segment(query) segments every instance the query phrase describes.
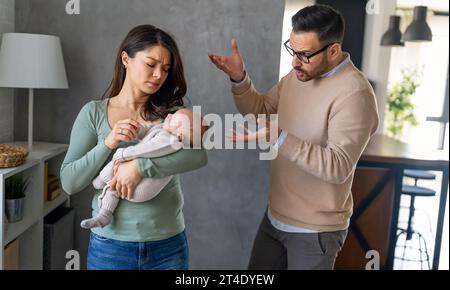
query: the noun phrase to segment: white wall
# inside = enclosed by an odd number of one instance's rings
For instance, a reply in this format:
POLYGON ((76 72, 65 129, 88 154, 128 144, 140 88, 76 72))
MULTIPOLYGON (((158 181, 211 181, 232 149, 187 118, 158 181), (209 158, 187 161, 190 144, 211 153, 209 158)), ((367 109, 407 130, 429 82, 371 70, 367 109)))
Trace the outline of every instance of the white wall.
POLYGON ((386 101, 391 54, 391 48, 380 46, 380 41, 382 36, 387 29, 389 24, 389 16, 395 14, 396 4, 396 0, 390 0, 386 1, 379 1, 374 13, 366 15, 365 31, 365 35, 363 53, 363 57, 362 70, 368 79, 375 82, 375 91, 377 99, 379 115, 381 122, 377 132, 383 132, 383 127, 384 113, 386 101))
POLYGON ((291 64, 292 60, 292 56, 287 52, 283 44, 290 36, 292 29, 292 24, 291 19, 293 15, 303 8, 310 5, 314 5, 316 1, 314 0, 285 0, 285 11, 283 21, 282 41, 281 46, 282 46, 281 50, 280 65, 280 73, 279 77, 280 79, 288 73, 289 73, 292 68, 291 64))
MULTIPOLYGON (((14 112, 13 103, 13 89, 0 88, 0 142, 6 142, 13 141, 13 110, 14 112)), ((0 42, 1 40, 1 34, 8 32, 14 32, 14 14, 15 0, 0 0, 0 42)))

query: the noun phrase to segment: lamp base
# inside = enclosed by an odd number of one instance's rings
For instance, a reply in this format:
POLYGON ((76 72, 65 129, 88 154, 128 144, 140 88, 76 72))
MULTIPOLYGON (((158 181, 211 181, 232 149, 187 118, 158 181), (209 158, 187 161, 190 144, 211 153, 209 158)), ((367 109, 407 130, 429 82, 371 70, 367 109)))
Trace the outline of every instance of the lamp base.
POLYGON ((28 150, 31 152, 33 148, 33 117, 34 97, 34 89, 30 87, 29 91, 28 104, 29 102, 28 115, 28 150))

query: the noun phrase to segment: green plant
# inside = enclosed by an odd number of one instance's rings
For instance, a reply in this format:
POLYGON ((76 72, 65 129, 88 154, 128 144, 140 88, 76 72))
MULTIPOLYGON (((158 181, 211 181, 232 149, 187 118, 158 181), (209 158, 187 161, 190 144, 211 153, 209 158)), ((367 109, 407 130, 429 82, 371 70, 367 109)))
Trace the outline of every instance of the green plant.
POLYGON ((386 123, 386 133, 390 136, 399 139, 401 138, 405 124, 408 123, 412 126, 417 126, 418 122, 414 114, 414 105, 412 102, 411 98, 416 92, 417 87, 420 85, 419 80, 421 76, 417 69, 412 70, 406 69, 401 70, 402 80, 394 84, 390 89, 387 102, 386 123))
POLYGON ((5 184, 5 191, 6 193, 5 198, 8 199, 17 199, 25 197, 25 193, 29 185, 29 179, 24 177, 22 174, 16 174, 6 179, 5 184))

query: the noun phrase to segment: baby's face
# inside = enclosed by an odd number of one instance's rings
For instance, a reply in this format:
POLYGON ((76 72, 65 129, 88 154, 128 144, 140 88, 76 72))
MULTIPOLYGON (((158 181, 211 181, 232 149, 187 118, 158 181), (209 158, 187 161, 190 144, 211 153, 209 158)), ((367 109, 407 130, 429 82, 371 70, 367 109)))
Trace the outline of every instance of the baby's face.
POLYGON ((172 134, 178 137, 180 141, 184 141, 190 144, 191 130, 191 120, 190 116, 186 113, 181 111, 177 111, 176 113, 172 114, 168 114, 164 122, 163 128, 172 134))

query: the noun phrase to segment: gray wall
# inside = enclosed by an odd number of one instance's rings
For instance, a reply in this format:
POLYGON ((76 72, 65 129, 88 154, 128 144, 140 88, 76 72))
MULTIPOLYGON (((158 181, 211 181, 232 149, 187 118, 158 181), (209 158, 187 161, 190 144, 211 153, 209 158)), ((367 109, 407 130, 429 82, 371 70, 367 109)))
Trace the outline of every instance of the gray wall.
MULTIPOLYGON (((14 118, 13 114, 14 98, 14 93, 13 89, 4 88, 0 88, 0 143, 5 142, 9 142, 13 141, 13 130, 14 118)), ((9 32, 14 32, 14 8, 15 0, 0 0, 0 44, 1 42, 2 34, 9 32)))
MULTIPOLYGON (((182 52, 188 83, 188 95, 193 104, 202 105, 202 113, 236 113, 228 79, 209 62, 206 52, 229 53, 231 37, 237 37, 248 70, 258 88, 263 91, 267 90, 278 81, 278 74, 284 1, 262 0, 159 0, 152 1, 138 0, 81 0, 81 15, 65 15, 65 0, 16 0, 16 30, 20 32, 53 34, 61 37, 70 86, 70 90, 35 90, 35 140, 68 143, 70 131, 74 120, 82 105, 91 100, 99 98, 112 77, 113 62, 117 47, 128 31, 136 25, 148 23, 161 27, 175 36, 182 52)), ((254 150, 214 150, 209 152, 209 164, 205 168, 182 175, 182 181, 185 198, 185 213, 192 269, 246 269, 253 239, 266 205, 269 180, 269 162, 258 161, 258 153, 254 150)), ((15 138, 25 140, 27 132, 26 107, 26 92, 18 89, 18 101, 15 107, 15 138)), ((77 211, 77 222, 90 215, 91 190, 86 190, 71 199, 77 211)), ((76 248, 85 254, 87 246, 88 232, 76 228, 76 248)))

